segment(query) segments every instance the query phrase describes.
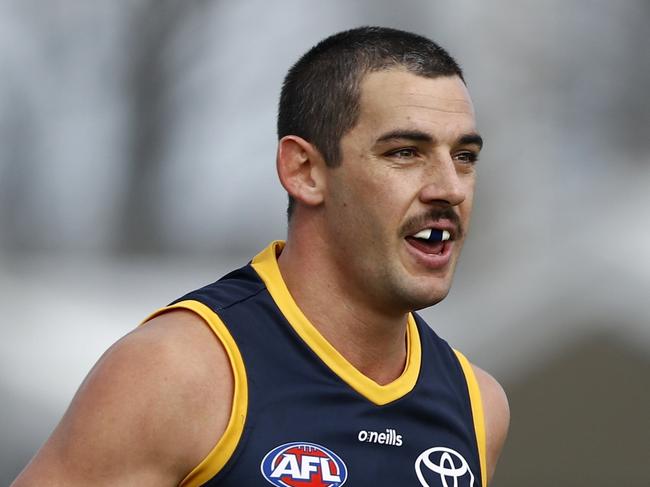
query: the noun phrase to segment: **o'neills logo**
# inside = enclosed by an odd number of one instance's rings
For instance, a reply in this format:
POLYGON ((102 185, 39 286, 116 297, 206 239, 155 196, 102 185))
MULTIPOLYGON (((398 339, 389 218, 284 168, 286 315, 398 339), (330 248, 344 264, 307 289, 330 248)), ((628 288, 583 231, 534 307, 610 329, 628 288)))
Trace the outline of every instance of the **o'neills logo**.
POLYGON ((361 430, 358 434, 358 439, 360 442, 364 442, 396 446, 402 446, 403 442, 402 439, 402 435, 397 434, 396 430, 392 429, 386 429, 385 432, 381 432, 361 430))

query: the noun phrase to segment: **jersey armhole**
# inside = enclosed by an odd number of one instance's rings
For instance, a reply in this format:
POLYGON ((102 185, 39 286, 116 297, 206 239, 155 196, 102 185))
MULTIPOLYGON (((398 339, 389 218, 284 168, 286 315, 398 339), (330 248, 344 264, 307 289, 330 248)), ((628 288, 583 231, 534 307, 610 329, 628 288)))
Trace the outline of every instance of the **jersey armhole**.
POLYGON ((479 455, 482 487, 487 487, 487 473, 486 450, 486 432, 483 406, 480 389, 478 382, 471 364, 465 356, 460 351, 453 349, 459 361, 465 377, 468 389, 475 432, 479 455))
POLYGON ((199 464, 184 478, 178 487, 197 487, 204 484, 219 473, 232 456, 242 436, 248 409, 248 390, 246 373, 243 360, 235 341, 225 325, 218 315, 207 306, 195 300, 184 300, 156 311, 143 321, 142 326, 155 317, 175 309, 185 309, 193 312, 205 321, 214 333, 226 351, 232 370, 234 382, 233 401, 231 412, 227 426, 222 436, 215 446, 199 464))

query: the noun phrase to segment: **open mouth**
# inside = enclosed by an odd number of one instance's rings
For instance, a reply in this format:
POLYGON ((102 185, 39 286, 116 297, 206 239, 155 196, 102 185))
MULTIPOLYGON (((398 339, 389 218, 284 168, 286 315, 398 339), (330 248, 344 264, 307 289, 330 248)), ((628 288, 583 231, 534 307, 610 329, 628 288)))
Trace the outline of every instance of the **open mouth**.
POLYGON ((406 240, 414 247, 424 253, 431 255, 443 255, 448 250, 451 239, 451 235, 449 231, 432 228, 426 228, 412 235, 406 237, 406 240))

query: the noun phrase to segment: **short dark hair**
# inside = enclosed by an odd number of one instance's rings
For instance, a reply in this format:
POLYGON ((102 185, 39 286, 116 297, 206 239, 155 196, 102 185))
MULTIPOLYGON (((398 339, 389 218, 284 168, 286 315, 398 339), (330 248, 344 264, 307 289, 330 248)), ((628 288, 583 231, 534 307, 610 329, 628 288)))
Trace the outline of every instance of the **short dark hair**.
MULTIPOLYGON (((287 135, 297 135, 312 143, 320 152, 328 166, 335 167, 341 164, 340 139, 356 125, 360 109, 360 83, 366 73, 400 67, 423 77, 458 76, 464 81, 462 70, 456 61, 441 47, 429 39, 413 33, 385 27, 360 27, 332 35, 318 43, 302 56, 289 70, 283 84, 280 99, 277 126, 279 139, 287 135)), ((288 217, 293 213, 294 200, 289 197, 288 217)))

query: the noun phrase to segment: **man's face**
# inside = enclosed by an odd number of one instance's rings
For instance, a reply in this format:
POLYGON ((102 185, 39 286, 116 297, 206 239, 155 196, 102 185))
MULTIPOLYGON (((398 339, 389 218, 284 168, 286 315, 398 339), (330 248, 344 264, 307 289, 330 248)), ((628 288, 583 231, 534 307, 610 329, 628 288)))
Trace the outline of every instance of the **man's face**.
POLYGON ((325 211, 328 234, 333 240, 331 247, 338 268, 352 297, 389 312, 403 312, 435 304, 447 295, 470 218, 475 181, 475 162, 482 143, 476 131, 474 110, 465 86, 459 77, 424 78, 403 70, 394 69, 367 74, 361 82, 360 114, 357 125, 341 138, 342 164, 328 171, 325 211), (449 232, 451 238, 444 242, 432 242, 424 239, 430 228, 434 233, 449 232))

